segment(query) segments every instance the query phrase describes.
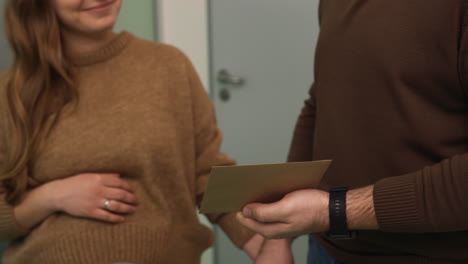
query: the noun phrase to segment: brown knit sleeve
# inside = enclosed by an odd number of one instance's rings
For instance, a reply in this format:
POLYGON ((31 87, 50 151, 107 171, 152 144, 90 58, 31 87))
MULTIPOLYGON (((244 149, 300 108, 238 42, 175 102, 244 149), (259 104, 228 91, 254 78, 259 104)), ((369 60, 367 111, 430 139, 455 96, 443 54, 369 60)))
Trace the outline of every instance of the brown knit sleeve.
POLYGON ((300 115, 296 123, 293 137, 289 152, 288 159, 289 162, 293 162, 306 161, 312 160, 313 142, 314 139, 316 106, 315 101, 315 85, 312 85, 309 91, 309 98, 305 102, 300 115))
MULTIPOLYGON (((217 126, 214 111, 214 107, 208 95, 205 91, 201 82, 194 68, 189 60, 185 58, 192 92, 195 137, 196 145, 196 167, 197 183, 196 190, 198 206, 199 206, 208 181, 209 174, 212 166, 224 166, 236 164, 235 161, 219 151, 222 140, 222 134, 217 126)), ((237 247, 243 248, 244 244, 255 234, 239 224, 235 217, 235 213, 226 214, 207 215, 208 219, 214 224, 220 225, 223 230, 237 247)))
MULTIPOLYGON (((5 197, 6 197, 5 190, 0 183, 0 241, 8 241, 13 240, 27 234, 28 231, 19 226, 14 215, 14 207, 6 202, 5 197)), ((3 109, 5 96, 4 95, 4 76, 0 76, 0 97, 1 95, 0 106, 0 171, 2 170, 2 166, 4 162, 5 158, 5 148, 4 127, 5 117, 3 109)))
POLYGON ((383 179, 376 183, 374 190, 374 203, 377 219, 382 231, 419 233, 428 232, 446 232, 468 230, 468 153, 447 159, 439 163, 415 172, 400 176, 383 179))
POLYGON ((14 207, 9 204, 5 201, 5 196, 4 189, 0 187, 0 241, 9 241, 14 240, 27 234, 29 231, 21 227, 17 222, 14 213, 14 207))
MULTIPOLYGON (((296 123, 294 132, 288 155, 288 162, 292 162, 309 161, 313 159, 313 146, 315 129, 316 101, 316 90, 317 84, 313 83, 309 90, 309 97, 305 101, 303 107, 296 123)), ((321 25, 324 13, 323 9, 325 8, 326 2, 325 0, 320 0, 318 8, 319 24, 321 25)))
MULTIPOLYGON (((446 232, 464 230, 468 230, 468 153, 447 159, 439 163, 405 175, 383 179, 375 184, 374 193, 374 203, 377 219, 382 230, 392 232, 446 232)), ((465 13, 463 17, 464 22, 461 29, 459 60, 460 83, 465 87, 463 87, 468 93, 468 9, 468 5, 464 4, 465 13)))
MULTIPOLYGON (((408 232, 412 233, 435 232, 446 232, 468 230, 468 153, 449 158, 441 162, 409 174, 382 179, 375 184, 374 193, 374 205, 377 219, 381 230, 389 232, 408 232)), ((468 93, 468 11, 466 3, 464 7, 465 11, 461 31, 459 59, 460 82, 468 93)))
MULTIPOLYGON (((468 229, 468 153, 447 159, 439 163, 405 175, 381 179, 375 184, 374 193, 374 204, 377 220, 382 231, 391 232, 407 232, 412 233, 460 231, 468 229)), ((460 82, 468 92, 468 30, 467 25, 468 13, 464 15, 461 31, 459 59, 460 82)))

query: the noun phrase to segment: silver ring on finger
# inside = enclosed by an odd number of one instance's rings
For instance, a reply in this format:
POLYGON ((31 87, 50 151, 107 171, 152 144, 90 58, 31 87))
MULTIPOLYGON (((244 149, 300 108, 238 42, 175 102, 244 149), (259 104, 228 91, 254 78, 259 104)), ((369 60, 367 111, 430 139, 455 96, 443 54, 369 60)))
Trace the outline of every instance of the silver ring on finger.
POLYGON ((110 206, 111 200, 106 199, 103 205, 103 209, 108 210, 110 209, 110 206))

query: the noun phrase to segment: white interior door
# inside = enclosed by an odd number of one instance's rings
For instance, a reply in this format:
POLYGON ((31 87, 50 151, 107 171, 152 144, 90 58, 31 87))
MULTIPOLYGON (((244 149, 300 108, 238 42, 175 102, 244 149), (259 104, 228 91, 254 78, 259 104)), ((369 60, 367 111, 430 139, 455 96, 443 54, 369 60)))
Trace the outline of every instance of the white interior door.
MULTIPOLYGON (((211 47, 212 51, 211 88, 212 96, 215 103, 219 124, 225 135, 222 150, 232 156, 241 164, 251 164, 285 162, 295 123, 313 79, 313 60, 318 32, 318 0, 210 0, 211 47)), ((217 229, 218 240, 215 249, 217 264, 249 263, 248 258, 241 252, 233 247, 224 234, 217 229)), ((294 245, 296 263, 306 263, 307 241, 305 236, 297 240, 294 245)))
POLYGON ((4 0, 0 0, 0 72, 1 72, 7 69, 12 62, 12 53, 8 45, 4 31, 4 6, 6 1, 4 0))

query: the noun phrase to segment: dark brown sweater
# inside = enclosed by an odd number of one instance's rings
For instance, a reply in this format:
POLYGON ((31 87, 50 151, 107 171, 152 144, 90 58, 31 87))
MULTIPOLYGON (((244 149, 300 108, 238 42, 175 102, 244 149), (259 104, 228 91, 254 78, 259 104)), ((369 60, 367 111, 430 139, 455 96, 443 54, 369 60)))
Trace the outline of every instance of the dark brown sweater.
MULTIPOLYGON (((15 221, 12 207, 4 201, 4 195, 0 195, 0 239, 14 240, 3 258, 3 264, 106 264, 114 262, 130 262, 138 264, 198 264, 203 251, 212 244, 214 237, 211 231, 199 223, 195 208, 205 189, 211 167, 215 165, 232 165, 233 161, 219 151, 221 133, 216 125, 213 106, 188 58, 174 47, 142 40, 124 32, 108 45, 100 49, 84 54, 75 54, 70 58, 76 69, 80 98, 76 111, 67 111, 58 123, 30 171, 31 177, 43 183, 85 172, 103 172, 118 173, 135 187, 139 203, 137 211, 120 224, 111 224, 95 220, 75 217, 62 213, 56 213, 28 233, 22 230, 15 221)), ((213 222, 220 225, 240 248, 252 236, 251 232, 240 226, 233 214, 209 216, 213 222)), ((0 150, 0 165, 3 158, 0 150)), ((4 132, 0 139, 5 139, 4 132)))
POLYGON ((290 161, 330 159, 334 160, 322 183, 322 188, 345 186, 352 188, 375 184, 374 194, 376 214, 381 231, 361 231, 354 241, 330 241, 322 238, 322 243, 336 259, 349 263, 468 263, 468 64, 468 32, 466 26, 468 19, 467 0, 322 0, 320 6, 321 31, 316 52, 315 82, 298 121, 289 157, 290 161))

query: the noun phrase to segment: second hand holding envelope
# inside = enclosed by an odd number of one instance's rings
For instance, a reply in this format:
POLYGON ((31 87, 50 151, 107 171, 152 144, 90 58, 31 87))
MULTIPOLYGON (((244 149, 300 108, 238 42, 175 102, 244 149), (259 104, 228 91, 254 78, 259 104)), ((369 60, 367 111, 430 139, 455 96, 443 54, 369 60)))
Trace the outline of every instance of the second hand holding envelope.
POLYGON ((214 214, 241 211, 246 204, 259 202, 260 203, 269 203, 278 201, 283 198, 286 194, 297 190, 315 188, 319 185, 321 179, 331 163, 330 159, 322 161, 301 162, 257 165, 237 166, 213 167, 210 178, 200 209, 200 213, 205 213, 214 214))

